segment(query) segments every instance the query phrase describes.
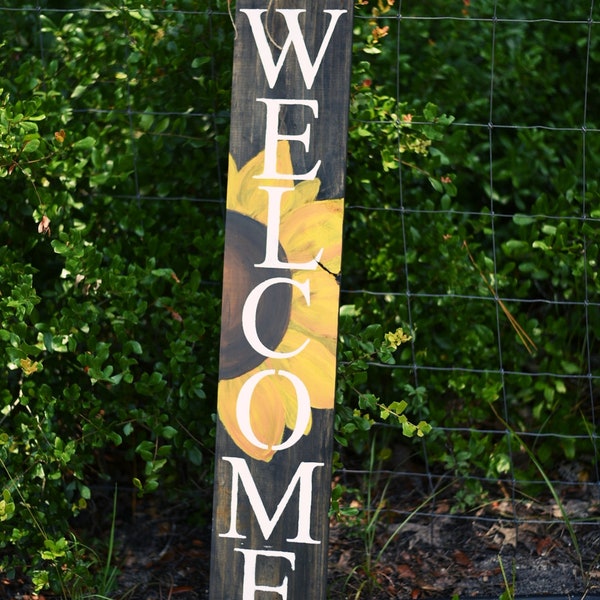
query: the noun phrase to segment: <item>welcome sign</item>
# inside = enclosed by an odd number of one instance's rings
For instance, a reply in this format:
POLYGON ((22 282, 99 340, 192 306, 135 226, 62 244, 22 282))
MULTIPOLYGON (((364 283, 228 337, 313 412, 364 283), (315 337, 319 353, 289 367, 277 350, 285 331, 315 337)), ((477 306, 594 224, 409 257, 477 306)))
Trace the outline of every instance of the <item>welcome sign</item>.
POLYGON ((337 320, 339 297, 352 22, 352 0, 237 0, 223 289, 210 600, 325 599, 336 363, 337 320))

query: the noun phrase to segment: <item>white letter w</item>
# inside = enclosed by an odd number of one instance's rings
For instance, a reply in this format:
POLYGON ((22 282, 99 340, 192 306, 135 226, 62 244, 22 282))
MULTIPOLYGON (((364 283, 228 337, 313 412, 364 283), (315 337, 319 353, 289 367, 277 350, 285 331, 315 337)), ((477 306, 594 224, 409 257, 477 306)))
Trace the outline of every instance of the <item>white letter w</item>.
POLYGON ((265 9, 241 9, 240 12, 245 13, 248 17, 261 61, 270 88, 274 88, 290 47, 294 46, 296 54, 304 80, 307 89, 311 89, 336 25, 341 15, 347 12, 346 10, 324 10, 323 12, 331 15, 331 19, 314 64, 310 60, 303 35, 298 20, 299 14, 307 11, 300 9, 279 9, 275 11, 281 13, 285 20, 288 28, 289 34, 281 50, 280 55, 276 64, 273 58, 261 19, 261 15, 268 11, 265 9))

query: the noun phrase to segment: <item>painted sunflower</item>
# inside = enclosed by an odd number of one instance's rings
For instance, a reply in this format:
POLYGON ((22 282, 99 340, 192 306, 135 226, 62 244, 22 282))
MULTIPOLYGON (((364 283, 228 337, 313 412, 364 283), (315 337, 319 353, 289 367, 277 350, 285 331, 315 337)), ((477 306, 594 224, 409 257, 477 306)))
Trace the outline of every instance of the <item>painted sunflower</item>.
MULTIPOLYGON (((299 418, 307 435, 311 429, 312 419, 305 409, 309 402, 311 409, 333 409, 334 401, 339 285, 336 275, 340 271, 343 215, 343 199, 316 200, 320 185, 319 179, 306 181, 258 179, 264 168, 264 151, 239 170, 230 155, 228 188, 218 409, 219 418, 238 447, 251 457, 265 461, 271 460, 278 446, 286 444, 299 418), (280 207, 278 260, 288 266, 312 262, 314 268, 256 268, 265 258, 267 240, 268 194, 262 187, 294 188, 282 193, 280 207), (242 314, 248 297, 258 286, 276 278, 281 278, 277 284, 265 285, 255 310, 255 331, 261 343, 268 351, 259 354, 248 341, 242 325, 242 314), (241 389, 256 381, 249 402, 238 402, 241 389), (242 431, 239 411, 243 411, 250 428, 242 431), (304 389, 309 397, 303 396, 299 406, 299 390, 304 389)), ((277 173, 293 173, 289 142, 279 142, 277 150, 277 173)))

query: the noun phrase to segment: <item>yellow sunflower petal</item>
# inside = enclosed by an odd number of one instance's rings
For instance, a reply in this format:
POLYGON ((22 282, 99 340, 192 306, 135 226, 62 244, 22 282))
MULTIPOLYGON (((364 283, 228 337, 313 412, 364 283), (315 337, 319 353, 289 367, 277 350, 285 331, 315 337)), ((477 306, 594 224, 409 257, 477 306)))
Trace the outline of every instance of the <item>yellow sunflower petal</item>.
POLYGON ((280 241, 286 252, 289 262, 306 262, 315 258, 320 250, 324 249, 319 262, 333 273, 338 273, 341 267, 341 245, 343 222, 343 200, 319 200, 298 206, 288 218, 282 218, 280 229, 280 241))
MULTIPOLYGON (((333 408, 334 403, 336 359, 335 348, 335 339, 330 346, 319 339, 311 339, 305 349, 295 356, 284 360, 268 359, 264 362, 265 368, 283 369, 292 373, 300 379, 308 390, 311 407, 316 408, 333 408)), ((277 349, 282 352, 289 352, 298 348, 303 344, 307 337, 306 333, 289 328, 277 349)), ((295 412, 295 390, 287 387, 280 389, 281 398, 286 407, 286 411, 295 412)))
MULTIPOLYGON (((285 397, 284 402, 285 415, 285 419, 286 427, 293 431, 296 425, 298 411, 298 407, 297 396, 294 394, 285 397)), ((304 432, 303 431, 304 435, 308 435, 312 427, 312 413, 310 420, 304 432)))
POLYGON ((302 284, 309 280, 310 298, 310 306, 306 301, 300 290, 295 285, 292 292, 292 306, 290 318, 290 326, 295 329, 300 329, 305 331, 309 337, 337 339, 338 320, 339 286, 334 275, 319 267, 314 271, 296 271, 292 278, 302 284))
MULTIPOLYGON (((296 211, 306 205, 315 203, 320 187, 320 179, 314 179, 297 183, 294 189, 293 198, 291 201, 284 204, 282 202, 282 209, 281 211, 282 219, 289 214, 296 211)), ((288 195, 292 195, 291 191, 288 195)))
POLYGON ((283 403, 281 399, 278 386, 279 382, 275 383, 270 377, 265 377, 255 388, 250 407, 250 423, 253 434, 261 443, 266 444, 269 448, 261 448, 251 442, 241 430, 237 416, 237 404, 240 391, 243 385, 251 375, 261 370, 256 369, 242 376, 234 379, 219 381, 218 398, 218 411, 219 417, 225 428, 237 446, 250 456, 258 460, 269 461, 274 454, 272 446, 281 443, 284 430, 286 417, 283 403))
MULTIPOLYGON (((281 198, 281 216, 282 220, 289 214, 304 204, 315 201, 321 182, 317 179, 309 181, 302 181, 296 185, 293 179, 281 179, 259 178, 264 169, 265 152, 262 151, 239 170, 231 156, 229 162, 229 179, 227 201, 227 208, 249 216, 266 225, 268 216, 268 193, 261 187, 282 187, 293 188, 293 191, 286 192, 281 198)), ((278 144, 277 157, 277 173, 292 173, 292 165, 289 142, 281 140, 278 144)))
POLYGON ((265 201, 261 202, 256 199, 266 193, 262 190, 259 190, 260 182, 253 177, 260 173, 262 163, 264 162, 264 152, 261 152, 238 171, 237 166, 232 156, 229 156, 229 162, 227 196, 227 209, 232 210, 251 217, 265 223, 267 222, 257 218, 257 213, 265 201))
POLYGON ((229 157, 228 170, 227 204, 228 209, 238 212, 242 212, 241 207, 238 202, 239 198, 240 182, 240 175, 233 157, 230 153, 229 157))
MULTIPOLYGON (((273 186, 292 187, 295 181, 291 178, 273 179, 260 177, 264 171, 265 151, 263 150, 246 164, 240 172, 240 176, 245 184, 244 188, 263 186, 273 186)), ((284 174, 292 174, 293 170, 289 142, 285 141, 279 141, 277 148, 277 173, 284 174)))

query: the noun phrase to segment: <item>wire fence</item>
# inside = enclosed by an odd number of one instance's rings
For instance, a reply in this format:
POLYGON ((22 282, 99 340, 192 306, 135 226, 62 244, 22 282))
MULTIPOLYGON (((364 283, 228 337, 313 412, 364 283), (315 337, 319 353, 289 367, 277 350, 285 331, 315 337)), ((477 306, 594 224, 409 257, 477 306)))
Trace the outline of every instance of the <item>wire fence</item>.
MULTIPOLYGON (((350 219, 360 212, 377 227, 383 221, 398 222, 396 252, 406 259, 388 262, 395 274, 385 282, 345 291, 350 302, 370 296, 364 303, 393 304, 415 334, 410 353, 403 354, 404 365, 373 364, 379 372, 400 371, 397 390, 411 390, 413 402, 419 405, 419 388, 427 398, 419 415, 434 422, 434 430, 416 454, 392 448, 390 461, 380 460, 381 476, 399 477, 399 495, 415 495, 400 514, 414 519, 413 509, 431 526, 429 542, 450 552, 456 545, 446 544, 433 534, 436 521, 454 523, 459 548, 459 524, 467 522, 470 532, 495 551, 517 550, 506 535, 498 546, 490 541, 499 520, 525 542, 528 528, 543 524, 546 535, 553 527, 581 526, 581 551, 593 573, 597 559, 594 531, 598 523, 598 395, 596 252, 598 218, 596 190, 598 110, 593 101, 597 66, 598 9, 592 1, 555 6, 530 3, 465 1, 445 4, 400 2, 390 16, 378 15, 369 22, 394 40, 395 63, 387 92, 412 106, 425 96, 455 118, 441 152, 453 153, 453 136, 471 149, 457 169, 458 198, 445 208, 441 201, 424 202, 413 188, 410 161, 400 161, 395 173, 395 190, 385 206, 368 206, 352 197, 346 208, 350 219), (557 227, 567 230, 583 260, 567 268, 560 256, 569 249, 554 235, 557 227), (561 324, 575 335, 553 351, 553 320, 568 316, 561 324), (462 282, 450 275, 450 260, 462 261, 474 271, 461 271, 462 282), (473 341, 472 351, 464 351, 469 329, 486 339, 484 348, 473 341), (564 68, 574 76, 566 87, 545 68, 557 75, 564 68), (556 182, 560 172, 570 172, 569 191, 556 182), (494 469, 477 448, 498 453, 494 469), (454 480, 450 497, 440 492, 450 473, 454 480), (571 405, 578 413, 572 420, 556 403, 571 405), (446 240, 423 239, 432 228, 446 240), (433 499, 425 510, 418 504, 427 493, 433 499), (576 339, 577 361, 567 348, 576 339), (487 402, 494 406, 491 414, 479 409, 487 402), (555 353, 559 360, 544 360, 546 352, 555 353), (566 287, 558 274, 562 269, 569 282, 566 287), (541 256, 546 251, 553 255, 547 263, 541 256), (522 286, 523 276, 535 283, 522 286), (438 341, 445 350, 431 349, 438 341), (391 466, 400 459, 405 468, 391 466), (524 390, 529 386, 537 401, 524 390)), ((564 582, 564 587, 546 583, 521 586, 521 593, 576 592, 577 584, 564 582)), ((539 557, 548 549, 529 545, 532 554, 539 557)), ((529 570, 518 581, 532 578, 529 570)), ((410 535, 403 548, 411 548, 410 535)))
MULTIPOLYGON (((372 23, 387 23, 396 45, 396 99, 410 98, 415 93, 402 75, 404 61, 413 62, 425 45, 434 46, 443 41, 423 35, 442 23, 437 35, 444 33, 455 42, 457 35, 487 43, 469 58, 478 66, 458 73, 461 86, 472 94, 449 128, 471 133, 483 166, 478 187, 480 210, 425 208, 411 206, 411 190, 403 183, 404 164, 400 164, 397 173, 397 205, 382 207, 349 203, 347 211, 362 211, 375 216, 382 210, 385 219, 397 219, 401 224, 403 257, 414 252, 408 232, 413 215, 446 222, 450 232, 454 221, 485 219, 489 244, 488 281, 474 261, 465 239, 462 247, 485 282, 482 295, 435 289, 435 282, 414 276, 414 269, 421 268, 406 261, 393 286, 387 288, 349 289, 345 293, 397 299, 404 304, 411 331, 420 329, 413 305, 434 311, 451 298, 453 306, 444 316, 450 320, 474 303, 492 306, 490 329, 494 330, 495 362, 455 361, 444 367, 417 356, 418 347, 414 344, 409 362, 403 365, 374 364, 377 369, 405 369, 416 386, 428 387, 427 380, 441 376, 449 380, 457 373, 466 373, 498 379, 498 411, 505 423, 495 430, 476 425, 479 434, 511 437, 516 433, 528 445, 543 439, 560 445, 564 439, 590 441, 592 459, 585 474, 565 468, 554 471, 551 484, 579 487, 597 499, 598 490, 597 431, 597 407, 598 371, 595 356, 595 312, 599 305, 595 286, 596 260, 583 260, 581 272, 570 274, 581 283, 577 295, 567 298, 553 288, 519 296, 511 295, 511 290, 502 290, 502 271, 508 254, 506 231, 516 224, 536 222, 552 230, 556 223, 572 223, 579 232, 580 252, 585 256, 595 256, 595 228, 599 222, 595 196, 589 191, 595 188, 597 125, 598 114, 592 99, 593 74, 596 68, 597 7, 588 2, 555 10, 532 3, 528 6, 505 3, 464 1, 447 7, 447 14, 428 14, 428 5, 415 7, 409 2, 399 3, 397 15, 372 19, 372 23), (537 370, 526 353, 518 361, 504 348, 508 321, 526 347, 525 332, 509 317, 512 307, 525 306, 525 312, 546 304, 560 311, 576 311, 579 317, 582 360, 578 366, 564 363, 563 368, 550 371, 537 370), (497 92, 511 66, 504 61, 511 52, 520 59, 530 51, 524 40, 533 39, 537 27, 547 40, 549 31, 564 28, 582 50, 568 55, 579 76, 579 88, 566 90, 551 87, 550 94, 565 94, 566 103, 557 111, 540 104, 535 96, 547 96, 547 87, 534 71, 528 72, 527 83, 530 89, 497 92), (551 378, 573 384, 585 396, 579 430, 559 431, 527 431, 520 427, 519 411, 524 407, 514 402, 514 386, 520 386, 522 376, 544 379, 551 378), (531 172, 531 180, 524 192, 527 198, 514 200, 519 192, 517 177, 506 187, 505 151, 516 137, 528 132, 544 132, 538 143, 553 152, 565 148, 565 133, 569 133, 573 161, 568 163, 578 187, 577 203, 565 214, 557 202, 556 213, 538 211, 538 198, 546 193, 552 162, 558 170, 565 167, 557 161, 530 163, 532 150, 522 143, 518 158, 531 172), (508 51, 511 43, 519 46, 508 51), (476 111, 481 120, 473 119, 476 111)), ((480 477, 490 485, 503 481, 514 501, 519 478, 512 454, 506 479, 480 477)), ((448 434, 471 434, 473 428, 445 427, 440 422, 435 428, 448 434)), ((440 81, 441 91, 431 84, 432 98, 443 97, 446 78, 427 73, 440 81)), ((448 45, 438 55, 440 68, 453 57, 444 54, 448 45)), ((534 482, 547 484, 546 478, 534 482)), ((432 477, 428 466, 426 477, 432 477)))
MULTIPOLYGON (((387 426, 375 426, 382 449, 368 469, 362 457, 352 457, 335 478, 348 484, 385 479, 392 481, 386 511, 395 518, 443 519, 474 524, 502 522, 518 530, 528 525, 597 527, 600 507, 598 412, 600 373, 597 338, 600 328, 597 265, 600 214, 597 178, 600 166, 600 77, 600 12, 593 0, 554 3, 498 1, 410 2, 373 3, 356 16, 357 39, 363 40, 353 59, 370 62, 368 73, 353 82, 353 99, 361 89, 395 100, 394 109, 367 117, 359 110, 350 113, 350 131, 368 128, 375 170, 384 176, 371 193, 350 147, 342 302, 368 310, 387 323, 404 325, 414 336, 394 365, 370 362, 371 378, 382 382, 380 393, 410 397, 413 415, 434 425, 428 438, 410 444, 387 426), (407 121, 415 132, 437 124, 424 116, 427 101, 454 117, 441 139, 434 139, 431 164, 420 168, 414 155, 400 149, 407 121), (378 140, 391 137, 397 153, 396 167, 382 171, 378 140), (438 188, 451 181, 458 192, 444 195, 438 188), (439 491, 451 481, 451 493, 439 491)), ((5 0, 0 7, 0 22, 25 14, 18 39, 2 41, 22 47, 36 46, 40 61, 51 76, 60 61, 71 71, 74 116, 129 132, 118 150, 131 161, 131 177, 106 186, 99 182, 93 193, 128 203, 189 203, 213 216, 224 215, 227 158, 228 88, 233 34, 226 2, 114 2, 96 3, 41 1, 23 4, 5 0), (70 14, 106 22, 107 40, 130 39, 119 48, 121 63, 87 81, 77 81, 77 64, 69 64, 69 41, 86 39, 81 29, 65 39, 70 14), (150 28, 156 44, 165 36, 174 46, 152 61, 153 45, 142 46, 135 27, 150 28), (202 93, 185 93, 192 80, 200 80, 202 93), (100 97, 88 92, 103 87, 100 97)), ((590 570, 598 570, 596 548, 581 546, 590 570)))

